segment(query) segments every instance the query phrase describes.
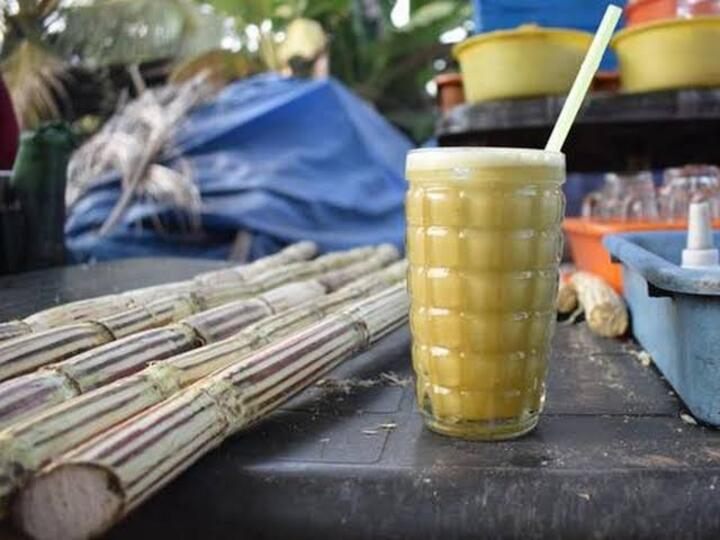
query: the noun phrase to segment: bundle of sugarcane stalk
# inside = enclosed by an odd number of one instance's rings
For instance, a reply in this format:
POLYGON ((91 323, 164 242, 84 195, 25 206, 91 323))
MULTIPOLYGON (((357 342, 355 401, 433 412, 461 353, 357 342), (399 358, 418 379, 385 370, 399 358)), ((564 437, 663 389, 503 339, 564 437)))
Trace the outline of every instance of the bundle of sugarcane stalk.
POLYGON ((380 246, 367 259, 336 270, 332 270, 318 275, 312 279, 280 286, 251 298, 232 302, 185 318, 174 324, 133 334, 26 375, 15 378, 0 384, 0 427, 19 421, 74 396, 94 389, 141 370, 149 364, 226 338, 259 320, 282 312, 306 301, 317 298, 368 273, 382 268, 399 257, 397 250, 391 246, 380 246))
POLYGON ((13 506, 16 522, 25 533, 35 538, 86 538, 100 534, 230 435, 258 421, 334 367, 366 348, 407 321, 408 302, 404 282, 326 316, 322 320, 236 360, 151 408, 105 431, 58 457, 22 487, 13 506))
POLYGON ((215 298, 228 298, 227 290, 237 291, 239 285, 248 294, 267 291, 253 298, 223 304, 219 307, 185 317, 177 324, 133 334, 22 377, 18 377, 0 385, 0 421, 13 423, 0 434, 0 513, 6 510, 9 496, 38 468, 86 440, 158 403, 212 372, 238 362, 253 351, 297 329, 319 320, 350 302, 387 287, 405 277, 405 261, 378 271, 399 256, 390 245, 376 248, 363 248, 321 257, 309 263, 264 268, 260 275, 243 274, 234 268, 200 276, 192 283, 211 284, 215 298), (299 278, 304 281, 267 289, 299 278), (188 348, 193 349, 183 354, 176 354, 188 348))
MULTIPOLYGON (((236 283, 221 279, 219 283, 209 284, 202 281, 188 292, 172 294, 135 307, 125 309, 110 316, 52 328, 22 336, 0 343, 0 381, 4 380, 66 358, 147 329, 160 327, 180 320, 192 314, 228 303, 234 300, 248 298, 288 282, 295 281, 365 260, 373 254, 376 248, 364 247, 342 252, 332 253, 307 262, 299 262, 267 269, 262 265, 255 267, 261 270, 260 274, 248 273, 248 277, 236 283)), ((192 340, 192 333, 186 332, 185 340, 192 340)), ((395 249, 385 245, 386 250, 395 249)))
POLYGON ((403 280, 407 266, 403 261, 352 282, 331 294, 310 300, 287 311, 256 323, 234 336, 208 346, 182 354, 154 364, 135 374, 66 402, 7 429, 0 436, 0 513, 6 509, 9 497, 32 473, 52 459, 94 436, 171 396, 181 388, 186 387, 214 372, 240 362, 254 351, 268 345, 293 332, 317 322, 351 303, 383 290, 403 280))
POLYGON ((200 274, 195 279, 136 289, 124 293, 109 295, 72 302, 56 307, 44 310, 17 321, 12 321, 0 324, 0 341, 31 333, 91 320, 98 320, 129 309, 141 308, 163 296, 187 293, 203 287, 210 287, 220 284, 237 284, 250 281, 268 270, 311 259, 317 253, 317 247, 314 243, 305 241, 294 244, 273 255, 256 260, 252 263, 200 274))

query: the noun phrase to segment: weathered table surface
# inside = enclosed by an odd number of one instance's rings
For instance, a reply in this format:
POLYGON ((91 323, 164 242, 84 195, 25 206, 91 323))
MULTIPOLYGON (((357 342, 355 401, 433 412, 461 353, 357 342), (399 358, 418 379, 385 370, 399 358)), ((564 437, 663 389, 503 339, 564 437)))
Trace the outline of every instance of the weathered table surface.
MULTIPOLYGON (((439 436, 424 429, 416 410, 410 378, 407 330, 400 330, 366 354, 350 361, 327 378, 331 381, 307 391, 266 422, 230 440, 203 459, 139 509, 109 535, 114 538, 466 538, 719 538, 720 530, 720 432, 684 423, 679 417, 683 407, 654 368, 640 365, 631 343, 595 338, 583 323, 557 327, 546 411, 536 431, 511 443, 471 443, 439 436)), ((0 318, 4 319, 45 307, 53 302, 181 278, 212 267, 214 263, 159 259, 70 268, 0 279, 0 318)))

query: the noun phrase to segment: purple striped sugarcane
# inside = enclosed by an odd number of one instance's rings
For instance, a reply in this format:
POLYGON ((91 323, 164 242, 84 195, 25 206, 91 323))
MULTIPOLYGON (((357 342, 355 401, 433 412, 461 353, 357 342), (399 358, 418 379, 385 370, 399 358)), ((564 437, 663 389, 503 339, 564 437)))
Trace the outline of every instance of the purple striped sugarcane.
MULTIPOLYGON (((59 361, 98 346, 147 329, 160 327, 179 320, 187 315, 225 304, 234 300, 248 298, 288 282, 296 281, 367 259, 374 253, 376 248, 365 247, 321 256, 313 261, 296 263, 281 267, 273 267, 240 283, 222 282, 212 286, 200 285, 193 291, 155 300, 142 306, 130 308, 110 316, 22 336, 0 343, 0 381, 31 371, 50 363, 59 361)), ((384 250, 395 249, 385 246, 384 250)))
POLYGON ((311 299, 316 298, 371 271, 379 269, 398 257, 397 250, 382 245, 367 259, 337 270, 332 270, 307 281, 281 286, 249 299, 232 302, 210 310, 189 316, 172 325, 133 334, 36 371, 4 382, 0 386, 0 428, 38 413, 68 398, 88 391, 139 371, 151 362, 161 360, 223 339, 236 333, 256 321, 283 311, 311 299))
POLYGON ((200 287, 210 287, 222 284, 237 284, 248 281, 273 268, 284 266, 292 263, 310 259, 317 253, 317 246, 311 242, 299 242, 288 247, 275 254, 247 264, 200 274, 195 279, 137 289, 118 294, 109 295, 72 302, 44 310, 17 321, 11 321, 0 324, 0 341, 26 334, 74 324, 81 322, 108 317, 120 311, 142 307, 155 300, 172 295, 189 293, 200 287))
POLYGON ((240 362, 254 351, 318 321, 345 306, 391 286, 405 278, 406 264, 402 261, 351 283, 334 293, 304 303, 288 311, 258 322, 232 337, 200 349, 176 356, 160 363, 154 364, 140 372, 56 406, 43 413, 8 428, 0 436, 0 515, 5 510, 9 497, 32 473, 55 457, 122 421, 166 399, 179 390, 219 370, 240 362))
POLYGON ((34 538, 89 538, 100 534, 230 435, 260 420, 288 399, 310 385, 328 371, 368 347, 380 338, 406 322, 408 302, 404 284, 391 288, 326 318, 310 327, 259 351, 241 361, 202 380, 149 410, 132 418, 60 457, 22 489, 14 506, 15 521, 23 532, 34 538))

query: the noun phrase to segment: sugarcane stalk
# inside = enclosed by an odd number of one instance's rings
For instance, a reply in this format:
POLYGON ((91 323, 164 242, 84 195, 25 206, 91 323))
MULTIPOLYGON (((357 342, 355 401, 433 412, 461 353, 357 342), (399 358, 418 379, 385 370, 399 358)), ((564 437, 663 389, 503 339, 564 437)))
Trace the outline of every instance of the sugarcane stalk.
POLYGON ((280 337, 319 321, 344 306, 385 289, 404 279, 407 266, 404 260, 353 282, 334 293, 305 303, 285 312, 251 325, 236 336, 215 344, 175 357, 170 363, 178 378, 180 386, 187 386, 215 371, 224 368, 251 351, 273 342, 280 337))
MULTIPOLYGON (((381 246, 380 248, 366 247, 325 255, 312 261, 292 264, 285 267, 265 270, 244 283, 236 284, 221 283, 213 286, 200 287, 194 292, 156 299, 144 306, 127 309, 111 316, 70 326, 56 328, 19 337, 0 344, 0 381, 8 379, 54 362, 60 361, 93 348, 141 331, 162 326, 180 320, 190 313, 208 310, 232 301, 251 297, 274 287, 367 259, 378 250, 378 254, 373 260, 388 256, 388 246, 381 246)), ((260 265, 261 270, 266 266, 260 265)))
POLYGON ((259 259, 249 264, 200 274, 194 280, 190 280, 154 286, 129 291, 120 294, 108 295, 78 301, 47 309, 31 315, 20 321, 10 321, 0 325, 0 341, 35 332, 105 317, 122 310, 134 308, 164 296, 190 293, 194 290, 229 283, 238 284, 251 279, 262 273, 266 272, 272 268, 310 259, 315 255, 317 248, 313 242, 299 242, 288 247, 273 255, 259 259))
POLYGON ((589 327, 593 332, 606 337, 617 337, 623 335, 628 329, 628 316, 627 309, 622 299, 615 290, 600 277, 587 272, 576 272, 571 276, 570 281, 577 293, 579 303, 585 313, 585 317, 589 327))
POLYGON ((119 294, 115 294, 77 301, 47 309, 29 316, 21 321, 29 327, 29 332, 34 332, 105 317, 126 309, 137 307, 131 298, 119 294))
POLYGON ((198 309, 192 297, 179 296, 150 302, 147 307, 126 309, 117 314, 91 321, 54 328, 22 336, 0 343, 0 380, 6 380, 54 362, 68 358, 87 350, 96 348, 144 329, 163 326, 198 309))
POLYGON ((403 261, 354 281, 334 293, 308 301, 294 308, 251 325, 235 336, 202 348, 151 365, 140 372, 55 406, 22 422, 13 425, 0 434, 0 515, 6 509, 9 497, 32 473, 52 459, 82 442, 168 398, 181 388, 186 387, 215 372, 241 361, 253 352, 318 321, 351 303, 388 288, 404 279, 407 264, 403 261))
POLYGON ((316 255, 317 247, 315 243, 308 241, 303 241, 291 245, 274 254, 256 260, 250 263, 202 273, 191 280, 142 288, 126 292, 121 295, 130 298, 134 303, 142 304, 156 300, 168 294, 181 294, 193 292, 199 293, 204 290, 227 284, 238 285, 254 280, 262 274, 273 268, 286 266, 295 263, 306 262, 316 255))
POLYGON ((57 459, 21 489, 13 509, 16 525, 32 538, 88 538, 100 534, 232 434, 258 421, 339 364, 367 348, 407 320, 408 302, 405 285, 401 284, 342 310, 307 328, 258 351, 243 360, 202 380, 158 405, 116 426, 57 459))
POLYGON ((195 278, 196 283, 202 285, 214 285, 222 283, 238 284, 251 280, 256 276, 275 267, 281 267, 294 262, 309 260, 317 254, 317 247, 313 242, 303 241, 292 245, 274 255, 262 258, 250 264, 203 273, 195 278))
MULTIPOLYGON (((261 285, 265 289, 275 287, 285 283, 311 278, 323 273, 359 262, 372 256, 380 248, 382 257, 388 257, 388 250, 392 250, 397 258, 397 251, 391 246, 384 245, 377 248, 369 246, 352 249, 347 251, 330 253, 319 257, 309 262, 292 264, 281 267, 275 267, 259 274, 240 286, 245 287, 256 285, 261 285)), ((203 290, 199 300, 205 309, 220 305, 237 297, 238 291, 238 285, 224 283, 203 290)))
POLYGON ((33 328, 27 323, 21 320, 16 320, 3 323, 0 323, 0 342, 15 338, 33 332, 33 328))
MULTIPOLYGON (((321 290, 325 293, 333 292, 366 274, 375 272, 399 258, 399 252, 391 245, 381 245, 376 248, 362 248, 353 252, 331 254, 319 258, 311 264, 289 270, 283 269, 272 270, 272 276, 265 275, 260 277, 264 287, 269 283, 283 283, 296 279, 313 278, 297 284, 300 289, 307 288, 311 291, 321 290), (365 255, 369 256, 364 260, 352 262, 365 255)), ((235 306, 241 305, 231 303, 220 309, 201 313, 187 318, 184 322, 194 328, 203 338, 206 343, 218 341, 238 332, 242 328, 232 323, 236 319, 232 315, 235 306)), ((302 300, 300 292, 291 295, 285 294, 283 289, 278 288, 279 294, 266 293, 263 297, 273 306, 273 313, 279 313, 297 305, 302 300)))
POLYGON ((232 303, 231 308, 223 306, 186 318, 175 324, 148 330, 111 342, 40 370, 0 383, 0 428, 44 410, 56 402, 51 396, 57 399, 63 395, 55 390, 63 387, 65 396, 71 389, 77 395, 137 372, 153 361, 162 360, 201 346, 212 341, 228 328, 238 330, 273 313, 275 303, 285 306, 287 300, 277 301, 282 295, 295 295, 298 302, 325 293, 324 289, 316 284, 296 283, 274 289, 272 294, 232 303), (211 324, 216 324, 215 333, 211 324))
POLYGON ((574 286, 566 279, 561 274, 559 281, 558 293, 557 297, 556 306, 558 313, 563 314, 571 313, 577 308, 578 302, 577 293, 574 286))
POLYGON ((283 285, 252 298, 238 301, 186 317, 176 324, 132 334, 39 370, 10 380, 0 384, 0 428, 21 420, 48 408, 72 391, 78 395, 137 372, 153 361, 159 361, 231 336, 254 322, 325 294, 334 286, 351 281, 370 271, 379 269, 398 256, 397 252, 379 248, 371 257, 342 269, 319 275, 316 279, 283 285))

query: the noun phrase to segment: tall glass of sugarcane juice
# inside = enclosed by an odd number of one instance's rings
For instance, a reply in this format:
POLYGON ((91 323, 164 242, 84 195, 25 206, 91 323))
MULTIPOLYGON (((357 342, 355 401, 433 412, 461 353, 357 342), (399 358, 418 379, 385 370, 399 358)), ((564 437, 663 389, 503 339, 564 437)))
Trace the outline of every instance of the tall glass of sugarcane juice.
POLYGON ((449 148, 418 149, 409 153, 407 160, 408 190, 406 204, 413 364, 417 380, 417 402, 430 430, 457 437, 494 440, 517 437, 535 428, 543 405, 551 339, 554 329, 559 264, 562 250, 561 222, 564 212, 564 196, 560 188, 565 178, 565 161, 563 153, 517 148, 449 148))

